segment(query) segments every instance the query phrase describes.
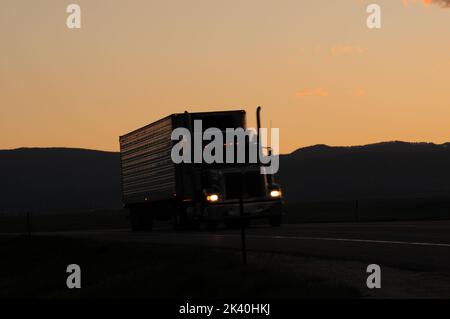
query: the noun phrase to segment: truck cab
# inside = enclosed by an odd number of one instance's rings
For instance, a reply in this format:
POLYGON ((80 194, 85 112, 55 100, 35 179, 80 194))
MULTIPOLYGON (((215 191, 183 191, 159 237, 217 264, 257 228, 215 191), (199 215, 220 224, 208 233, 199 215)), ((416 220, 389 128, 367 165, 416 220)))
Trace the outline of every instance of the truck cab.
POLYGON ((279 226, 281 223, 281 215, 283 208, 281 187, 273 182, 273 176, 260 174, 260 166, 247 166, 240 168, 232 167, 228 168, 210 169, 205 172, 204 194, 206 202, 205 209, 203 213, 210 223, 223 221, 228 225, 233 225, 240 219, 240 202, 243 201, 244 207, 243 216, 248 220, 259 218, 267 218, 271 226, 279 226))

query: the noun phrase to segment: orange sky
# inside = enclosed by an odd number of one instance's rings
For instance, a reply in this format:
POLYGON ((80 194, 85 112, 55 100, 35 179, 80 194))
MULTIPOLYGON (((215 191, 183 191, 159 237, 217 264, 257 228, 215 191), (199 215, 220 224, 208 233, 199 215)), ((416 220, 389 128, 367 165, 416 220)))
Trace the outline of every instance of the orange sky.
POLYGON ((0 14, 0 148, 64 146, 118 151, 118 136, 174 112, 246 108, 250 125, 254 125, 254 111, 257 105, 263 105, 263 124, 280 128, 281 152, 289 152, 299 147, 321 143, 332 145, 352 145, 391 140, 450 142, 450 44, 448 33, 450 26, 450 9, 444 9, 437 5, 423 6, 420 1, 410 1, 406 9, 403 0, 364 1, 360 0, 269 0, 194 0, 190 1, 174 0, 93 0, 64 1, 60 0, 2 0, 0 14), (383 29, 374 31, 367 29, 365 4, 380 3, 383 10, 383 29), (82 30, 67 30, 65 7, 71 3, 79 3, 82 9, 82 30))

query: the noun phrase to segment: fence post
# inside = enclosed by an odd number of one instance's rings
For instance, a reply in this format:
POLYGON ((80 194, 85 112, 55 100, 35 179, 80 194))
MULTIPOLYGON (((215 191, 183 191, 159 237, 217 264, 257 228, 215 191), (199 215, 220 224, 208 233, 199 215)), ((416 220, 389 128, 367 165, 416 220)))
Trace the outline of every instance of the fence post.
POLYGON ((241 170, 240 187, 240 193, 239 202, 240 214, 241 234, 241 240, 243 263, 245 266, 247 263, 247 259, 246 240, 245 228, 246 226, 244 214, 243 196, 244 188, 244 175, 242 171, 241 170))
POLYGON ((31 212, 27 211, 26 215, 27 231, 28 237, 31 237, 31 228, 30 213, 31 212))

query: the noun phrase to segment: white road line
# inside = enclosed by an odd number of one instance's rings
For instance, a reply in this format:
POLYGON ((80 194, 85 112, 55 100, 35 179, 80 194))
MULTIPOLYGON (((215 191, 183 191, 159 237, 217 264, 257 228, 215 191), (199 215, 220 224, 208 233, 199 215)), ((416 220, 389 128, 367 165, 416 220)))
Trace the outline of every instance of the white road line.
MULTIPOLYGON (((252 235, 246 235, 247 238, 264 239, 276 239, 299 240, 305 240, 328 241, 346 242, 367 243, 390 244, 403 245, 424 246, 441 247, 445 247, 450 248, 450 244, 444 243, 413 242, 397 241, 375 240, 358 239, 340 238, 314 237, 308 237, 286 236, 274 236, 252 235)), ((218 237, 222 238, 231 237, 240 237, 240 234, 183 234, 184 236, 203 237, 218 237)))
MULTIPOLYGON (((399 241, 376 240, 362 239, 339 238, 317 237, 284 236, 277 236, 251 235, 247 234, 246 238, 263 239, 271 239, 294 240, 326 241, 346 242, 365 243, 385 244, 404 245, 418 246, 439 247, 443 247, 450 248, 450 244, 446 243, 413 242, 399 241)), ((202 237, 209 238, 213 237, 218 238, 231 238, 229 237, 239 238, 241 234, 205 234, 171 233, 142 233, 138 235, 154 237, 159 237, 168 236, 173 239, 180 239, 183 237, 202 237)), ((34 233, 37 235, 70 235, 68 234, 86 236, 100 234, 108 234, 110 231, 68 231, 70 232, 34 233)), ((115 235, 119 233, 126 233, 122 230, 117 230, 111 234, 115 235)), ((7 234, 11 236, 15 234, 7 234)))
MULTIPOLYGON (((313 237, 302 237, 280 236, 269 236, 269 238, 278 239, 284 239, 307 240, 331 241, 349 242, 370 243, 393 244, 404 245, 427 246, 446 247, 450 247, 450 244, 442 243, 438 243, 416 242, 390 241, 380 240, 371 240, 359 239, 337 238, 313 237)), ((250 237, 261 238, 265 236, 248 236, 250 237)))

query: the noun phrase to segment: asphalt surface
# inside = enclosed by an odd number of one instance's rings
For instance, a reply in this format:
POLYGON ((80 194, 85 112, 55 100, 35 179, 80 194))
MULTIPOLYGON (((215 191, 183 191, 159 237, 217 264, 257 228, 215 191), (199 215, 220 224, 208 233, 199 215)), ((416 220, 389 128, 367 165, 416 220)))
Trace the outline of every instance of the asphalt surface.
MULTIPOLYGON (((361 223, 308 224, 286 225, 279 227, 271 227, 263 225, 256 225, 246 230, 246 243, 248 250, 284 253, 297 255, 344 260, 362 261, 404 269, 426 271, 450 272, 450 221, 434 221, 430 222, 395 222, 361 223)), ((204 246, 222 248, 241 249, 241 237, 240 230, 201 230, 185 232, 173 232, 168 225, 162 225, 150 232, 142 232, 134 233, 127 229, 113 230, 80 231, 45 233, 39 233, 45 236, 49 234, 88 238, 111 241, 204 246)))

